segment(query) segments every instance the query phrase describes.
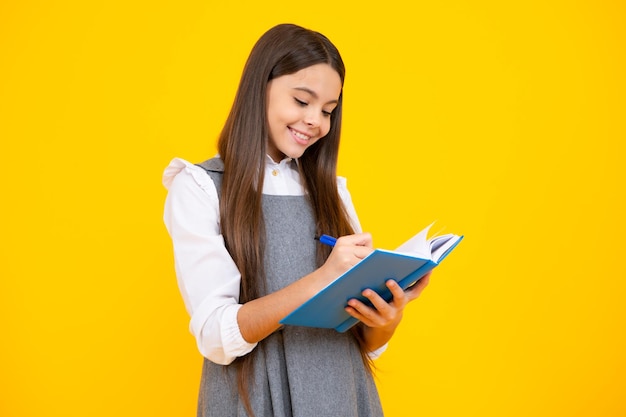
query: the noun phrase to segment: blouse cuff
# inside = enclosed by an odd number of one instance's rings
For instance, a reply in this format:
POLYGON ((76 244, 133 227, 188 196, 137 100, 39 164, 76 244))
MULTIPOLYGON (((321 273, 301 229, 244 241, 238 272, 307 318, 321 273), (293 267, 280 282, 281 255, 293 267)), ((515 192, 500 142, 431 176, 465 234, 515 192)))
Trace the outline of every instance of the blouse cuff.
POLYGON ((222 365, 227 365, 231 363, 238 357, 245 355, 251 351, 256 347, 257 343, 248 343, 243 337, 240 332, 237 320, 237 313, 241 305, 233 303, 223 305, 211 311, 204 311, 203 307, 209 309, 206 302, 192 315, 190 323, 190 330, 195 337, 199 351, 206 358, 215 363, 222 365))
POLYGON ((237 316, 239 309, 243 306, 240 304, 229 305, 224 306, 221 331, 222 341, 225 348, 225 354, 234 358, 242 356, 253 350, 257 345, 257 343, 250 343, 245 340, 242 335, 238 325, 237 316))
POLYGON ((367 352, 368 357, 372 360, 375 360, 379 358, 386 350, 388 346, 387 342, 386 344, 375 350, 370 352, 367 352))

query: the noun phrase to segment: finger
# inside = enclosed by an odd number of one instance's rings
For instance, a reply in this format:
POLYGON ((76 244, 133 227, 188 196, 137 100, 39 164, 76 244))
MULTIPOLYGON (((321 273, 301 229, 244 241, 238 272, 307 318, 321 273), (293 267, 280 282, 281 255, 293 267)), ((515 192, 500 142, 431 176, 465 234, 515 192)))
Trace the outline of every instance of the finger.
POLYGON ((348 306, 344 309, 348 314, 364 323, 366 325, 370 327, 374 327, 385 322, 381 317, 379 313, 373 308, 366 305, 360 301, 356 299, 352 299, 348 301, 348 306))
POLYGON ((422 278, 415 284, 406 291, 405 292, 410 302, 411 301, 419 297, 430 281, 430 273, 422 278))
POLYGON ((397 307, 403 307, 409 302, 407 294, 395 280, 391 279, 386 282, 387 289, 389 289, 393 297, 391 302, 397 307))
POLYGON ((393 299, 389 303, 377 293, 370 289, 366 289, 362 293, 372 304, 374 308, 360 310, 361 314, 364 316, 374 325, 380 326, 387 325, 393 322, 397 322, 409 300, 405 295, 399 284, 393 280, 388 280, 386 284, 392 291, 393 299))
POLYGON ((386 300, 385 300, 378 294, 374 291, 370 289, 367 289, 362 292, 362 295, 368 299, 376 310, 378 312, 383 315, 388 315, 392 308, 386 300))
POLYGON ((333 253, 337 255, 338 257, 346 260, 353 264, 368 256, 373 250, 371 247, 355 245, 350 244, 345 241, 340 241, 341 237, 337 242, 333 249, 333 253))
POLYGON ((360 246, 344 245, 338 246, 336 245, 333 249, 332 256, 342 264, 346 264, 351 267, 355 265, 370 254, 374 250, 368 247, 360 246))
POLYGON ((358 246, 354 247, 354 256, 358 258, 358 259, 362 259, 368 256, 374 250, 370 247, 364 246, 358 246))
POLYGON ((358 246, 373 247, 373 243, 371 234, 366 232, 358 233, 350 235, 343 236, 337 239, 337 244, 346 244, 358 246))

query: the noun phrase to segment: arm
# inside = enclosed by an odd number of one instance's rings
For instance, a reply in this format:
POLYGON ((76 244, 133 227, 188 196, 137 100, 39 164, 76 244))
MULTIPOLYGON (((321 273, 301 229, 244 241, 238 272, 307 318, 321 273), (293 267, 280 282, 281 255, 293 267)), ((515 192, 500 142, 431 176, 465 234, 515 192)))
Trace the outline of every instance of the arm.
POLYGON ((215 186, 209 176, 200 168, 177 158, 165 169, 163 181, 168 191, 164 209, 164 221, 173 243, 175 269, 180 292, 190 317, 190 330, 196 340, 198 349, 203 356, 216 363, 227 364, 251 351, 257 345, 248 343, 242 338, 237 325, 238 304, 240 284, 240 274, 225 247, 224 242, 219 230, 219 203, 215 186))
POLYGON ((199 351, 208 359, 218 364, 230 364, 236 357, 245 355, 253 349, 257 343, 280 327, 279 321, 331 281, 371 252, 371 237, 366 233, 341 238, 325 264, 319 269, 277 292, 241 305, 239 301, 240 274, 225 247, 219 228, 219 204, 215 187, 212 181, 202 169, 181 160, 175 160, 166 170, 163 183, 169 190, 165 206, 164 220, 173 242, 176 273, 181 294, 191 318, 190 329, 196 339, 199 351))
POLYGON ((239 311, 238 322, 244 339, 251 343, 260 341, 269 335, 281 326, 279 321, 318 292, 330 282, 357 263, 372 251, 372 239, 368 233, 360 233, 339 238, 329 257, 323 266, 310 274, 276 292, 245 303, 239 311))

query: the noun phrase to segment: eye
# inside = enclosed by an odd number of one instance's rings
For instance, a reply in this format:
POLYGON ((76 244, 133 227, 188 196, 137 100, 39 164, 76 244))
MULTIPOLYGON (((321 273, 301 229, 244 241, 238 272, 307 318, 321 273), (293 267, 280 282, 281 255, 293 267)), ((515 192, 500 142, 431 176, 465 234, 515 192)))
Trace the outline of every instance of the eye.
POLYGON ((332 116, 332 111, 328 112, 330 111, 322 111, 323 116, 327 118, 332 116))
POLYGON ((302 107, 304 107, 308 105, 308 103, 304 101, 299 99, 296 97, 294 97, 295 102, 302 107))

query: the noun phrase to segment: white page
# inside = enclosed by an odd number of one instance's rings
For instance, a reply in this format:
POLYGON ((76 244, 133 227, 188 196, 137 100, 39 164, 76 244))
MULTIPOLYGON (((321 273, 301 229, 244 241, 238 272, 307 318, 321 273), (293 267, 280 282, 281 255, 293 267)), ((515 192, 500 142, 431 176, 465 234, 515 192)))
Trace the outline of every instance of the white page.
POLYGON ((431 255, 430 246, 427 240, 427 235, 430 228, 433 225, 431 224, 407 241, 398 247, 395 251, 402 253, 427 259, 431 259, 431 255))
POLYGON ((446 234, 438 237, 434 239, 432 247, 432 259, 436 262, 458 241, 460 237, 452 234, 446 234))
POLYGON ((407 241, 398 247, 395 251, 401 253, 426 259, 430 259, 436 262, 458 241, 459 236, 452 234, 447 234, 434 237, 428 240, 428 232, 433 224, 431 224, 407 241))

